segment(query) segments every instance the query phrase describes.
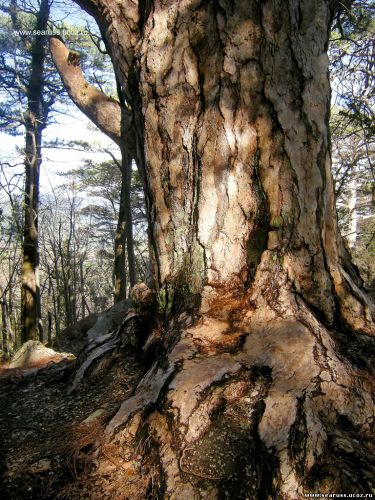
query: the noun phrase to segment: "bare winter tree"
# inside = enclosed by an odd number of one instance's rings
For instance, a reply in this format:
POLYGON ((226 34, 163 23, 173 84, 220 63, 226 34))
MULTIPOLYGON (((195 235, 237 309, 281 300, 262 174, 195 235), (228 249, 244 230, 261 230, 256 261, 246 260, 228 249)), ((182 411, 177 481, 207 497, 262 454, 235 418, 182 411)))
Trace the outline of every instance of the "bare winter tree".
MULTIPOLYGON (((39 195, 39 181, 41 161, 42 132, 46 125, 47 117, 51 104, 44 101, 44 95, 45 79, 44 74, 46 51, 45 37, 35 36, 31 46, 31 53, 30 74, 26 89, 27 101, 27 110, 24 116, 25 134, 25 190, 24 221, 22 279, 21 320, 22 324, 21 341, 42 337, 41 326, 41 312, 39 270, 38 227, 39 195)), ((34 12, 36 30, 43 30, 47 29, 51 4, 50 0, 41 0, 38 10, 34 12)), ((12 0, 10 12, 15 28, 20 28, 19 13, 17 3, 12 0)))
POLYGON ((25 133, 24 163, 25 171, 24 202, 21 284, 21 320, 22 326, 21 337, 22 341, 41 338, 42 334, 39 265, 38 230, 39 198, 39 181, 42 158, 42 135, 53 109, 63 90, 52 74, 48 56, 45 32, 50 26, 50 12, 53 0, 41 0, 35 3, 23 0, 12 0, 8 2, 0 2, 0 10, 4 13, 1 39, 2 51, 0 61, 1 65, 0 84, 1 97, 0 114, 0 128, 15 134, 21 126, 25 133))
MULTIPOLYGON (((158 357, 132 398, 125 401, 106 429, 108 437, 123 447, 134 436, 148 435, 149 451, 160 477, 160 496, 167 498, 300 498, 304 492, 369 492, 374 470, 372 432, 373 407, 370 357, 374 351, 374 312, 337 230, 328 127, 330 94, 327 50, 330 25, 341 2, 293 0, 180 1, 74 0, 98 21, 132 115, 137 161, 142 169, 154 255, 155 279, 160 299, 174 317, 159 334, 158 357)), ((126 126, 116 126, 122 138, 128 131, 126 126)))

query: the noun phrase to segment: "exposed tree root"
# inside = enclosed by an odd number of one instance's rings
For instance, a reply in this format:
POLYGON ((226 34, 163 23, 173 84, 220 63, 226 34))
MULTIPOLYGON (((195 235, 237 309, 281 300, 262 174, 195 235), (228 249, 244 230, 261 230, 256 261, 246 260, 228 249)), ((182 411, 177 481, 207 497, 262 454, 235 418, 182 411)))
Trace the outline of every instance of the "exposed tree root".
MULTIPOLYGON (((80 498, 82 488, 94 496, 103 492, 102 478, 110 472, 109 496, 120 484, 124 499, 167 498, 300 499, 307 492, 332 493, 371 493, 375 487, 374 432, 374 365, 375 341, 374 337, 327 329, 284 277, 274 270, 271 278, 246 292, 240 293, 234 289, 220 290, 220 294, 208 293, 198 317, 183 313, 172 319, 162 334, 151 335, 146 345, 163 344, 164 356, 159 356, 140 381, 133 395, 124 401, 104 428, 103 435, 86 451, 79 450, 70 461, 72 473, 77 475, 76 484, 67 486, 64 494, 71 498, 80 498), (98 463, 97 468, 85 467, 87 453, 93 457, 88 463, 98 463)), ((117 329, 90 342, 80 357, 82 363, 76 373, 69 392, 75 391, 90 372, 91 377, 104 372, 114 353, 123 347, 139 347, 139 313, 131 308, 117 329)), ((267 280, 267 270, 262 270, 262 280, 267 280)))
MULTIPOLYGON (((160 494, 163 498, 271 498, 298 499, 310 491, 325 493, 370 493, 375 486, 374 475, 375 469, 373 437, 374 399, 373 366, 359 350, 350 348, 350 337, 328 330, 315 317, 302 300, 285 288, 277 290, 277 297, 265 297, 259 292, 247 296, 247 307, 229 311, 214 307, 190 328, 174 325, 174 337, 178 328, 180 336, 160 364, 154 364, 139 384, 134 396, 124 402, 119 410, 106 427, 105 436, 118 446, 125 446, 130 454, 141 440, 148 439, 150 455, 159 474, 160 494)), ((366 336, 367 353, 374 352, 375 340, 366 336)))
POLYGON ((113 331, 100 336, 91 340, 84 348, 80 355, 80 363, 73 380, 68 390, 68 394, 72 394, 77 388, 90 369, 100 360, 120 347, 129 347, 127 346, 137 347, 139 340, 135 335, 136 329, 133 323, 140 317, 134 309, 129 309, 120 326, 113 331))

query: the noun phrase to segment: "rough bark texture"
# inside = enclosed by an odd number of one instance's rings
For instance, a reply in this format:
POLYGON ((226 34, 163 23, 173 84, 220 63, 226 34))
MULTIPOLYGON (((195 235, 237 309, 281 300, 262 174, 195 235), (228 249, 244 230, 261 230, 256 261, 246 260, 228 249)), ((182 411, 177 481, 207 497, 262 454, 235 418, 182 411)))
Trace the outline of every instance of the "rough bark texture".
POLYGON ((174 306, 200 304, 191 317, 185 311, 147 342, 157 348, 159 360, 141 382, 134 396, 125 402, 107 428, 107 437, 120 447, 138 446, 147 433, 148 448, 160 477, 161 498, 300 498, 304 492, 369 492, 374 485, 373 437, 373 384, 370 377, 372 367, 363 353, 374 354, 372 309, 337 231, 328 139, 329 88, 327 48, 332 4, 326 0, 250 1, 157 1, 144 4, 135 12, 133 2, 76 1, 96 16, 105 35, 118 76, 127 93, 138 132, 138 162, 144 169, 144 178, 159 288, 174 306))
POLYGON ((129 275, 129 282, 131 289, 137 282, 137 276, 135 264, 135 259, 133 233, 133 225, 131 207, 131 181, 132 159, 123 147, 121 150, 122 159, 119 165, 121 172, 121 187, 117 228, 116 227, 114 250, 115 250, 114 269, 114 299, 115 303, 127 298, 127 289, 128 289, 126 268, 128 269, 129 275))
POLYGON ((328 134, 329 91, 327 47, 330 12, 325 1, 312 7, 300 2, 266 2, 260 7, 257 2, 239 2, 235 5, 211 2, 191 11, 190 1, 184 6, 157 4, 146 26, 140 55, 142 102, 145 127, 146 168, 155 211, 154 226, 160 284, 170 283, 174 292, 179 284, 192 293, 204 289, 204 297, 209 298, 218 286, 248 286, 262 259, 281 259, 291 286, 332 325, 338 314, 350 325, 367 332, 371 330, 369 305, 350 276, 353 272, 342 251, 338 240, 332 183, 328 134))
MULTIPOLYGON (((31 48, 31 74, 27 89, 27 96, 28 108, 25 114, 25 161, 24 225, 23 242, 23 260, 21 274, 22 287, 21 292, 21 341, 42 339, 39 269, 38 228, 39 196, 39 180, 42 158, 41 154, 42 132, 46 124, 48 109, 43 101, 44 81, 44 65, 46 49, 44 37, 36 35, 31 48)), ((42 0, 36 19, 36 30, 46 30, 49 16, 50 5, 48 0, 42 0)))
POLYGON ((116 71, 134 115, 133 122, 138 134, 137 160, 144 172, 144 180, 154 248, 158 283, 172 294, 182 288, 182 295, 200 293, 204 287, 203 298, 209 298, 219 285, 249 286, 263 255, 281 258, 291 284, 331 325, 339 317, 350 326, 368 333, 373 330, 369 304, 361 292, 361 283, 350 263, 337 234, 328 133, 329 91, 327 47, 331 15, 330 3, 322 0, 313 7, 301 1, 267 2, 156 2, 134 8, 134 3, 112 2, 105 7, 99 0, 94 2, 76 1, 95 15, 102 28, 116 71))

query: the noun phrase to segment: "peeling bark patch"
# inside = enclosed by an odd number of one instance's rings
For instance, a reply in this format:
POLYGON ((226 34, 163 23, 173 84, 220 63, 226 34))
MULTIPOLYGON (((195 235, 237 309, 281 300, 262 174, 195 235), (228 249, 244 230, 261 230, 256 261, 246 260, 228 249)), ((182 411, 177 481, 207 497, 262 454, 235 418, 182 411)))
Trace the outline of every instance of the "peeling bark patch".
POLYGON ((191 337, 194 345, 198 348, 198 352, 205 353, 233 352, 237 351, 242 344, 244 339, 245 333, 240 331, 236 331, 234 327, 228 322, 210 317, 206 317, 196 326, 190 330, 187 331, 187 335, 191 337))

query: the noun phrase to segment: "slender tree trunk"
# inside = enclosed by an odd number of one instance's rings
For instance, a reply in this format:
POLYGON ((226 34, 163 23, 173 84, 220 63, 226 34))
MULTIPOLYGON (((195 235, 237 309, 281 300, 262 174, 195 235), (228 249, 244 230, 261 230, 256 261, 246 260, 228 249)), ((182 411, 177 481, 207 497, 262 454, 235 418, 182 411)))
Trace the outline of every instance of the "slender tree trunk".
POLYGON ((6 334, 7 338, 7 345, 8 351, 16 346, 16 341, 12 327, 11 320, 11 318, 9 304, 4 298, 2 306, 3 328, 5 327, 6 332, 2 332, 6 334))
POLYGON ((80 59, 65 46, 61 39, 53 37, 50 40, 50 47, 53 59, 69 95, 78 108, 84 113, 109 137, 120 147, 122 158, 120 168, 122 175, 122 179, 119 214, 114 246, 115 253, 114 270, 114 302, 126 299, 127 286, 125 262, 125 249, 126 247, 130 286, 133 287, 137 281, 134 250, 132 217, 131 208, 131 188, 132 158, 136 156, 135 132, 131 113, 126 102, 126 97, 123 93, 119 80, 117 80, 117 87, 119 102, 107 96, 93 87, 85 80, 80 67, 80 59), (84 94, 80 89, 86 88, 84 94))
POLYGON ((349 246, 354 253, 356 248, 357 230, 357 211, 356 207, 357 203, 357 187, 356 170, 354 165, 352 175, 352 177, 349 182, 348 188, 349 192, 347 208, 348 208, 348 215, 349 219, 348 226, 348 235, 347 237, 349 246))
MULTIPOLYGON (((23 258, 21 277, 22 284, 21 303, 21 321, 22 325, 21 338, 22 342, 33 339, 42 338, 41 311, 39 273, 38 226, 39 198, 39 184, 40 168, 42 159, 41 155, 42 131, 46 124, 47 114, 43 101, 45 48, 45 37, 36 35, 32 43, 31 58, 31 74, 27 90, 28 108, 25 120, 26 133, 25 144, 25 180, 24 213, 23 258)), ((41 0, 40 7, 35 28, 37 30, 45 30, 47 26, 50 5, 48 0, 41 0)))
MULTIPOLYGON (((41 117, 30 110, 27 118, 26 127, 25 172, 24 226, 23 245, 23 260, 21 273, 22 287, 21 303, 22 341, 39 339, 39 328, 41 316, 39 270, 38 227, 39 193, 39 180, 41 160, 41 127, 37 120, 41 117)), ((40 106, 40 96, 30 97, 30 107, 34 107, 34 99, 39 99, 40 106)))
POLYGON ((121 186, 118 219, 114 243, 114 251, 115 255, 114 262, 114 299, 115 303, 122 300, 126 299, 127 295, 127 285, 126 262, 126 248, 127 232, 126 234, 127 219, 125 214, 126 210, 126 203, 125 201, 128 195, 127 190, 127 186, 125 170, 129 166, 125 163, 125 159, 123 156, 121 167, 121 186))
POLYGON ((5 300, 1 300, 1 306, 2 328, 2 351, 6 354, 8 354, 9 350, 8 337, 8 320, 7 309, 7 305, 5 300))
POLYGON ((133 234, 133 226, 131 206, 131 186, 132 164, 132 158, 124 148, 121 148, 122 159, 121 164, 121 188, 119 210, 117 227, 115 237, 115 258, 114 262, 115 302, 125 299, 127 296, 127 284, 126 261, 128 265, 129 281, 131 288, 137 283, 137 275, 136 271, 133 234))
POLYGON ((51 273, 51 269, 47 263, 48 283, 48 290, 46 300, 47 325, 47 341, 49 346, 52 346, 53 322, 53 316, 52 311, 53 305, 53 285, 51 273))
POLYGON ((308 492, 370 491, 373 466, 373 383, 369 374, 373 369, 364 352, 374 352, 372 308, 338 234, 330 162, 329 126, 329 93, 327 46, 334 2, 297 0, 174 2, 151 1, 148 11, 138 11, 132 2, 76 1, 95 15, 105 34, 118 77, 127 93, 138 132, 138 164, 142 167, 159 294, 175 313, 164 329, 156 362, 138 386, 135 396, 125 401, 106 429, 114 445, 135 447, 146 434, 150 459, 159 476, 161 498, 265 498, 298 499, 308 492))
POLYGON ((61 273, 61 279, 59 280, 61 285, 59 291, 63 296, 63 303, 65 314, 65 327, 69 326, 73 324, 72 307, 72 293, 71 284, 72 280, 70 246, 71 238, 69 237, 65 242, 62 232, 62 228, 60 224, 59 231, 58 242, 57 242, 61 273))
POLYGON ((48 345, 51 346, 52 346, 52 313, 49 309, 47 313, 48 328, 47 333, 47 337, 48 345))
MULTIPOLYGON (((58 245, 55 239, 50 242, 51 246, 53 255, 53 273, 56 284, 56 288, 53 284, 51 279, 52 287, 52 294, 54 315, 55 327, 55 333, 56 337, 60 337, 61 327, 61 302, 62 288, 61 283, 59 266, 58 249, 58 245)), ((59 238, 60 234, 60 230, 57 237, 59 238)))
POLYGON ((57 286, 57 294, 56 292, 54 288, 53 288, 52 292, 53 302, 54 311, 55 331, 56 337, 58 338, 60 337, 61 327, 61 305, 59 289, 57 286))
MULTIPOLYGON (((40 334, 41 305, 40 300, 39 263, 38 236, 39 185, 39 178, 41 159, 41 131, 34 128, 34 123, 30 121, 27 127, 25 170, 26 174, 25 191, 25 205, 24 214, 25 220, 23 244, 23 260, 21 274, 22 284, 21 307, 22 337, 22 342, 39 338, 40 334)), ((34 115, 30 120, 37 120, 34 115)))
POLYGON ((123 148, 122 153, 122 171, 123 181, 125 185, 124 194, 124 213, 125 221, 126 243, 129 278, 130 286, 133 287, 137 281, 137 275, 136 271, 134 247, 133 230, 133 225, 131 205, 131 190, 132 168, 132 157, 123 148))
POLYGON ((84 268, 84 261, 85 257, 81 257, 79 263, 79 271, 80 283, 81 303, 81 319, 83 319, 86 315, 86 301, 85 297, 84 268))

